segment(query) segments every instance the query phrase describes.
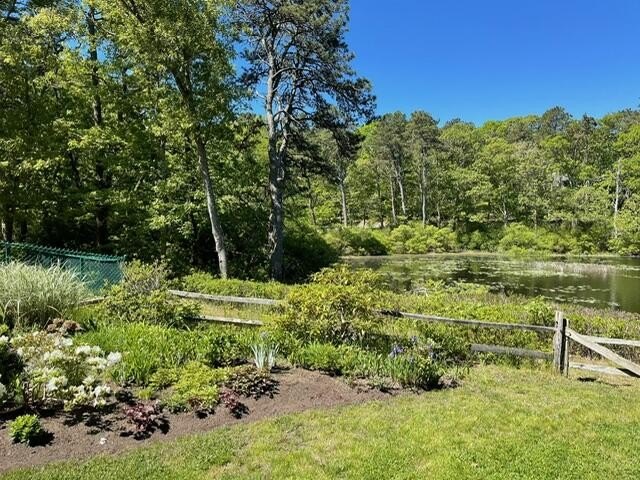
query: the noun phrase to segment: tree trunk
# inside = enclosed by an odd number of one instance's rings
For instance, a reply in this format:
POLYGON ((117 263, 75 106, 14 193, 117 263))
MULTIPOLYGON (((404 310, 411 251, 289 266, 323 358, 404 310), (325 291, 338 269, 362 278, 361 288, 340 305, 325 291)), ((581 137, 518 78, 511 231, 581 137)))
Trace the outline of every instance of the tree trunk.
POLYGON ((313 195, 311 180, 309 176, 306 176, 307 185, 308 193, 308 208, 309 208, 312 221, 313 225, 317 227, 317 220, 315 212, 315 204, 314 200, 313 195))
POLYGON ((395 201, 395 191, 393 179, 391 179, 390 186, 391 203, 392 223, 394 226, 397 225, 397 215, 395 201))
POLYGON ((13 214, 9 212, 5 214, 2 220, 2 232, 3 240, 7 242, 12 242, 13 240, 14 221, 13 214))
POLYGON ((278 150, 276 143, 276 139, 272 138, 269 142, 270 159, 269 178, 269 191, 271 203, 271 210, 269 220, 269 229, 268 236, 270 251, 270 261, 271 275, 273 279, 280 281, 284 279, 284 212, 283 193, 284 169, 284 162, 281 154, 278 150))
POLYGON ((618 161, 616 173, 616 177, 615 194, 613 208, 613 230, 614 238, 618 237, 617 219, 619 211, 620 204, 621 184, 621 163, 622 162, 618 161))
POLYGON ((274 100, 275 90, 274 77, 276 70, 274 58, 269 56, 269 74, 267 80, 267 91, 265 100, 268 134, 269 174, 269 192, 271 204, 271 210, 269 220, 268 241, 270 253, 270 269, 271 277, 275 280, 282 281, 284 277, 284 196, 283 192, 285 172, 285 159, 287 144, 287 127, 286 122, 281 129, 283 138, 281 144, 278 146, 278 135, 275 122, 274 109, 274 100))
POLYGON ((348 217, 347 204, 346 191, 344 181, 344 179, 340 179, 339 185, 341 197, 341 202, 342 220, 343 226, 348 227, 348 217))
POLYGON ((205 143, 200 133, 195 134, 195 141, 197 149, 199 167, 203 183, 206 196, 207 207, 216 249, 220 274, 222 278, 228 278, 227 255, 223 233, 219 218, 215 201, 215 195, 210 173, 205 143))
POLYGON ((402 213, 405 218, 407 217, 407 213, 405 195, 404 187, 402 178, 399 176, 397 181, 398 181, 399 194, 400 194, 401 207, 402 213))
MULTIPOLYGON (((87 26, 89 37, 89 57, 91 65, 91 82, 93 91, 92 108, 92 120, 95 127, 103 127, 103 116, 101 98, 98 90, 99 86, 98 57, 96 31, 97 27, 96 18, 96 12, 94 8, 90 6, 87 16, 87 26)), ((94 214, 96 227, 95 236, 95 240, 96 248, 105 245, 108 241, 108 222, 109 208, 99 192, 109 189, 109 184, 106 173, 106 169, 102 152, 98 152, 96 157, 95 170, 98 192, 98 203, 94 214)))

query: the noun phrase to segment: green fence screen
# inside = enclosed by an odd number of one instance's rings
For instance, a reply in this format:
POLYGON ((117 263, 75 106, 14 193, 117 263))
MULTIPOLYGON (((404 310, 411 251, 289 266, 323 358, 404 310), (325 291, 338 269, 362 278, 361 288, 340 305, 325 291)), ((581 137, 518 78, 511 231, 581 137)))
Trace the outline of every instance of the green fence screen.
POLYGON ((53 265, 59 265, 77 272, 90 289, 97 292, 107 285, 118 283, 122 280, 122 265, 124 261, 124 257, 104 255, 64 249, 40 246, 31 244, 0 241, 0 262, 9 262, 14 261, 46 267, 53 265))

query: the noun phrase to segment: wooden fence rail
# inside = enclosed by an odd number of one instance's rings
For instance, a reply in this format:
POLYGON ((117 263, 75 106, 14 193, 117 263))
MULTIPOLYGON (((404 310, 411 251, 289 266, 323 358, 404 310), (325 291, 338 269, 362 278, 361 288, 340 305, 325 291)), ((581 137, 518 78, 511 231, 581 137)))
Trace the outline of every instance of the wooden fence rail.
MULTIPOLYGON (((553 353, 498 345, 472 344, 470 349, 475 352, 501 354, 552 361, 557 372, 567 375, 570 367, 610 374, 623 374, 640 377, 640 366, 621 356, 603 345, 640 347, 640 340, 632 340, 583 335, 569 328, 569 322, 561 311, 555 313, 555 326, 503 323, 464 319, 460 319, 390 310, 379 310, 378 315, 477 328, 530 331, 542 334, 553 334, 552 347, 553 353), (570 341, 573 341, 591 350, 614 364, 615 368, 606 366, 580 363, 571 364, 569 359, 570 341)), ((178 297, 208 301, 249 305, 275 306, 281 304, 280 300, 263 298, 214 295, 176 290, 169 290, 169 293, 178 297)), ((201 316, 196 320, 260 327, 264 322, 254 320, 214 316, 201 316)), ((98 297, 82 302, 87 305, 100 302, 104 298, 98 297)))

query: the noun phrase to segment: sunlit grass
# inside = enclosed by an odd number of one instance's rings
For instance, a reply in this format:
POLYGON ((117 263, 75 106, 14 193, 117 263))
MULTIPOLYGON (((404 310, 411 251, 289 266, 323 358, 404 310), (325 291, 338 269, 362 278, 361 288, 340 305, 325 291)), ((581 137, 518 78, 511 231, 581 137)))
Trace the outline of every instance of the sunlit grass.
POLYGON ((74 463, 9 474, 7 479, 199 479, 319 479, 342 478, 365 479, 397 478, 466 479, 631 479, 640 477, 640 457, 636 454, 640 443, 640 382, 622 379, 611 382, 587 382, 557 377, 549 372, 496 367, 483 367, 472 370, 463 387, 453 390, 431 392, 420 396, 411 395, 386 401, 292 415, 226 428, 164 444, 159 444, 117 457, 97 458, 85 463, 74 463))

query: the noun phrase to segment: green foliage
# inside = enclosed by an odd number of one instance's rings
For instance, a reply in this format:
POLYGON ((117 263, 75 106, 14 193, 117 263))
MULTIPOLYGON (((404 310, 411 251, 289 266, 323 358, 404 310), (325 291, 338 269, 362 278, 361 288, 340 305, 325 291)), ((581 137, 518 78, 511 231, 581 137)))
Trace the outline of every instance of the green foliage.
POLYGON ((0 265, 0 323, 4 323, 12 327, 21 328, 44 327, 51 319, 67 315, 76 308, 79 302, 87 297, 88 293, 81 281, 73 272, 56 265, 47 268, 12 262, 0 265))
POLYGON ((390 252, 396 254, 421 254, 437 252, 449 252, 457 250, 458 244, 456 234, 450 229, 446 227, 440 228, 430 225, 424 226, 416 224, 417 225, 402 225, 392 230, 389 235, 387 240, 390 252))
POLYGON ((9 428, 9 437, 16 443, 24 443, 31 446, 38 444, 46 433, 42 426, 39 418, 35 415, 21 415, 11 422, 9 428))
POLYGON ((133 383, 137 385, 148 385, 152 380, 155 372, 168 367, 178 367, 192 361, 196 361, 213 366, 235 365, 248 358, 251 353, 250 346, 254 336, 234 327, 222 328, 215 326, 187 331, 175 328, 141 323, 121 323, 110 325, 103 325, 97 330, 82 334, 77 338, 80 342, 98 345, 107 351, 122 351, 122 362, 111 373, 114 380, 122 384, 133 383))
POLYGON ((628 199, 621 211, 619 216, 616 221, 617 235, 612 239, 611 243, 614 249, 619 253, 625 255, 640 255, 640 193, 628 199))
POLYGON ((178 379, 173 385, 171 394, 162 402, 170 411, 175 412, 191 410, 198 412, 212 412, 219 401, 219 390, 218 385, 226 376, 226 371, 221 377, 221 373, 199 362, 189 362, 179 370, 178 379))
POLYGON ((184 301, 168 293, 169 284, 165 267, 161 264, 145 265, 138 261, 134 261, 124 268, 124 280, 119 284, 111 287, 106 296, 103 306, 107 314, 128 322, 141 322, 173 326, 184 326, 200 314, 200 308, 197 303, 184 301))
POLYGON ((293 224, 287 230, 284 246, 285 250, 285 277, 287 281, 291 283, 305 280, 313 273, 336 262, 339 258, 338 252, 333 248, 327 242, 317 230, 305 224, 293 224))
POLYGON ((562 233, 552 232, 542 228, 537 229, 533 229, 521 224, 513 224, 505 227, 503 235, 499 242, 499 250, 515 253, 522 252, 569 253, 582 253, 583 251, 578 240, 566 233, 562 233))
POLYGON ((378 235, 373 231, 361 228, 348 228, 342 227, 329 232, 324 236, 329 244, 342 255, 374 256, 381 255, 386 255, 388 251, 386 246, 378 235))
POLYGON ((221 295, 278 299, 284 299, 291 286, 275 282, 262 282, 232 279, 220 279, 215 277, 210 274, 202 272, 196 272, 183 277, 177 282, 177 286, 182 289, 188 291, 214 295, 221 295))
POLYGON ((338 346, 328 343, 311 342, 298 350, 289 356, 289 360, 296 366, 311 370, 317 370, 336 375, 343 373, 343 346, 338 346))
POLYGON ((273 396, 277 391, 278 383, 270 374, 267 370, 257 368, 253 366, 242 366, 234 369, 225 383, 225 385, 237 394, 246 397, 250 397, 257 399, 263 396, 273 396))
POLYGON ((285 301, 283 313, 274 320, 278 328, 291 334, 295 337, 306 342, 311 341, 317 341, 341 343, 347 341, 356 341, 363 338, 367 332, 375 328, 381 321, 374 311, 380 300, 379 296, 372 290, 365 290, 356 286, 347 286, 315 284, 310 284, 293 288, 285 301))
POLYGON ((346 264, 339 264, 333 267, 326 268, 315 274, 311 278, 312 283, 321 285, 344 286, 350 286, 365 291, 382 290, 385 285, 384 280, 380 274, 373 270, 369 269, 355 269, 346 264))

